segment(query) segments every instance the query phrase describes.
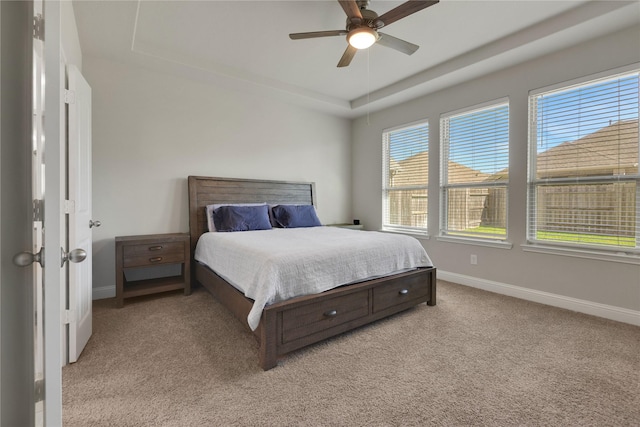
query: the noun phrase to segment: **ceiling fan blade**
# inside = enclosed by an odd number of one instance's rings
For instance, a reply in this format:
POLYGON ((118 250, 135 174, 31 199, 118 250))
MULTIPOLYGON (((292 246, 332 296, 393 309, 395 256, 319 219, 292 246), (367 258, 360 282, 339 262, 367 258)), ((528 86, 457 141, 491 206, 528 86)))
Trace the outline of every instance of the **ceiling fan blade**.
POLYGON ((378 23, 382 22, 383 26, 387 26, 396 21, 412 14, 432 5, 437 4, 439 0, 410 0, 378 17, 376 21, 378 28, 381 28, 378 23))
POLYGON ((335 36, 346 35, 348 32, 345 30, 332 30, 328 31, 319 31, 313 32, 293 33, 288 36, 293 40, 313 38, 324 37, 335 36))
POLYGON ((359 8, 355 0, 338 0, 338 1, 349 19, 352 23, 358 24, 362 22, 363 18, 359 8))
POLYGON ((411 55, 416 52, 419 48, 419 46, 395 37, 389 35, 387 34, 379 33, 379 38, 377 41, 377 43, 383 46, 391 48, 406 54, 411 55))
POLYGON ((357 51, 358 50, 350 45, 348 45, 348 46, 340 60, 337 66, 338 67, 344 67, 348 66, 351 62, 357 51))

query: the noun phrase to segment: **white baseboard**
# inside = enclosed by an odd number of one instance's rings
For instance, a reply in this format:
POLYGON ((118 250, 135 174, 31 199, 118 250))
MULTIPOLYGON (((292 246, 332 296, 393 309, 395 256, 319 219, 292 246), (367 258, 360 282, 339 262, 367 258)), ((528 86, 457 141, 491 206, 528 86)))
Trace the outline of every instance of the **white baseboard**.
POLYGON ((632 310, 554 294, 487 280, 459 274, 438 270, 437 275, 438 279, 476 288, 496 293, 578 312, 638 326, 640 326, 640 311, 632 310))
MULTIPOLYGON (((454 273, 438 270, 437 277, 443 280, 492 292, 552 306, 634 325, 640 326, 640 311, 631 310, 617 307, 535 290, 454 273)), ((93 287, 93 299, 95 300, 115 297, 115 286, 93 287)))
POLYGON ((111 298, 115 297, 116 293, 116 291, 115 286, 105 286, 101 287, 97 287, 92 289, 92 299, 95 300, 111 298))

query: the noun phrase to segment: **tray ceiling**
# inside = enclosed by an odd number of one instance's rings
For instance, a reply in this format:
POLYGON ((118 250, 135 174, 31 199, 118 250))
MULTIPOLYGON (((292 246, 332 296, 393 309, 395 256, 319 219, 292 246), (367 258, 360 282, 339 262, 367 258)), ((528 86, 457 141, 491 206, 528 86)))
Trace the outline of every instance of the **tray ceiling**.
MULTIPOLYGON (((473 1, 445 0, 384 28, 384 32, 419 45, 420 49, 411 57, 379 45, 357 53, 349 68, 336 68, 337 63, 347 45, 344 36, 292 41, 287 34, 295 32, 344 29, 345 14, 336 0, 310 1, 91 1, 73 2, 83 55, 106 58, 120 62, 131 63, 192 78, 264 93, 345 117, 353 117, 425 94, 462 81, 620 29, 640 23, 640 7, 638 2, 608 1, 473 1)), ((368 7, 380 15, 404 2, 372 0, 368 7)))

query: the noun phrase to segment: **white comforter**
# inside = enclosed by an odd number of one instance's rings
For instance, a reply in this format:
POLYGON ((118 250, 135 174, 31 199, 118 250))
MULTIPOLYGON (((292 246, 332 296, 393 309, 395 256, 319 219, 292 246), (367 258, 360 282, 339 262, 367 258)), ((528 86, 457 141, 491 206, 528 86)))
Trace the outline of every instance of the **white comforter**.
POLYGON ((253 331, 257 328, 263 308, 267 305, 299 296, 319 293, 342 285, 388 275, 415 268, 432 266, 431 260, 418 240, 409 236, 379 232, 360 231, 333 227, 313 227, 309 228, 278 229, 240 232, 211 232, 203 234, 198 241, 194 259, 206 265, 255 302, 248 316, 248 324, 253 331))

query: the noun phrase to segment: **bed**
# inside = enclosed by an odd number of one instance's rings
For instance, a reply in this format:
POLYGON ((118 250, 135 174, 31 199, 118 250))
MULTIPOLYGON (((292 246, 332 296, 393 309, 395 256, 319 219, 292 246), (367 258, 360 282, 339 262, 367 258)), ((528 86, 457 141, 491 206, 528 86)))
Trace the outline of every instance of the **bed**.
MULTIPOLYGON (((436 269, 432 267, 421 267, 400 273, 349 284, 315 294, 299 296, 266 305, 262 308, 253 332, 259 344, 259 365, 266 371, 276 366, 279 357, 296 350, 405 310, 423 302, 431 306, 436 304, 436 269)), ((188 176, 189 198, 189 221, 191 244, 193 285, 201 284, 223 305, 248 327, 247 318, 255 307, 256 300, 250 298, 206 265, 195 260, 196 246, 200 237, 208 232, 206 206, 216 204, 256 203, 299 205, 315 205, 315 185, 310 183, 188 176)), ((368 233, 359 231, 343 230, 353 233, 368 233)), ((219 233, 224 234, 243 234, 239 233, 219 233)))

